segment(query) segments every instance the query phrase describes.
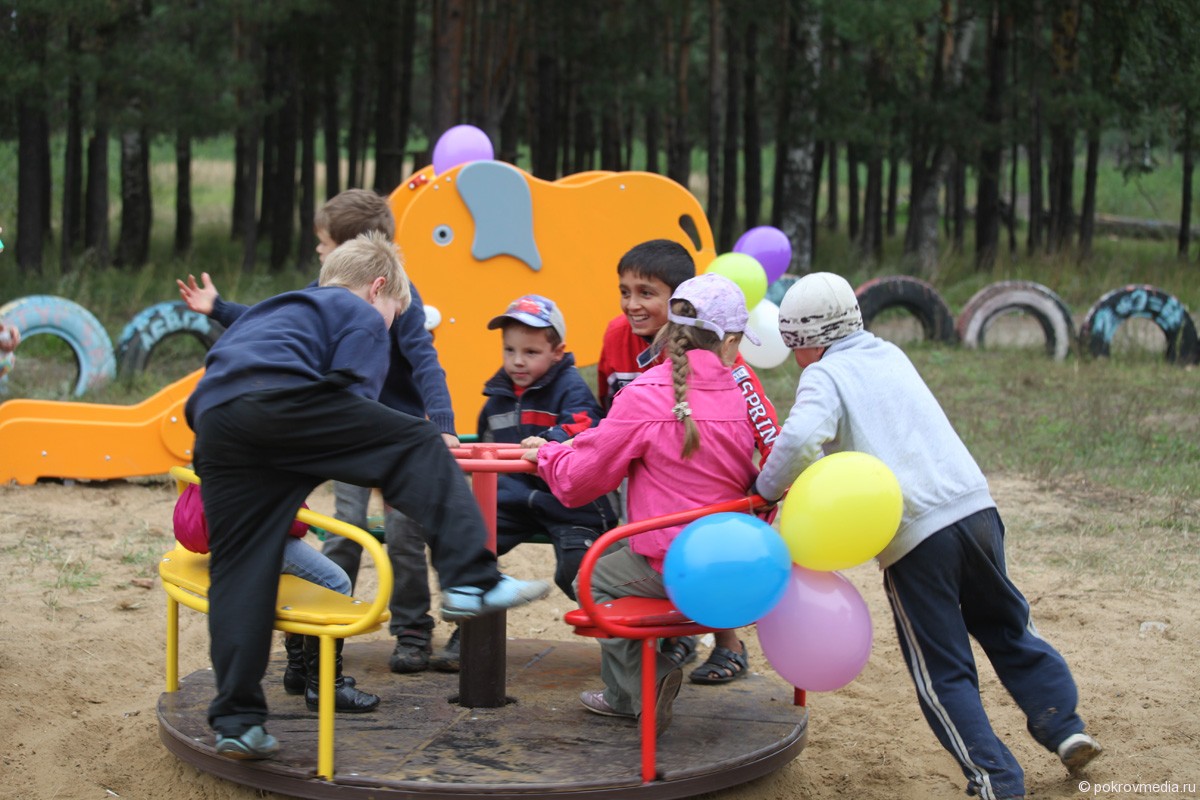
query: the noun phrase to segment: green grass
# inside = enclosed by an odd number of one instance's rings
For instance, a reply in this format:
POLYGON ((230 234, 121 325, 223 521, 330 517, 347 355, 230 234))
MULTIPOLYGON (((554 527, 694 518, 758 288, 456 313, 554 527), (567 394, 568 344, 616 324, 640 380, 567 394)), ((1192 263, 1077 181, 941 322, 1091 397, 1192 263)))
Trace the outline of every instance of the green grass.
MULTIPOLYGON (((1012 472, 1050 483, 1102 486, 1158 496, 1164 522, 1197 531, 1196 522, 1187 516, 1187 505, 1200 497, 1200 401, 1200 370, 1167 364, 1157 353, 1133 353, 1114 359, 1079 358, 1075 354, 1057 363, 1039 351, 1026 349, 973 350, 920 343, 903 345, 985 473, 1012 472)), ((766 372, 763 383, 782 417, 793 403, 798 370, 793 364, 766 372)))

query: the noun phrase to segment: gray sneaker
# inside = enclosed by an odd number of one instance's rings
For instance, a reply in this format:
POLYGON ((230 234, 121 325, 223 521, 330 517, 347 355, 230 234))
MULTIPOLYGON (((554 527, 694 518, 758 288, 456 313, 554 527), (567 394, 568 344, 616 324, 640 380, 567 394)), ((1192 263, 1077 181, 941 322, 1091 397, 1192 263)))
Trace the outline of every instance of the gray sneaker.
POLYGON ((1079 732, 1068 737, 1057 747, 1057 753, 1060 759, 1072 775, 1076 774, 1102 753, 1103 749, 1095 739, 1085 733, 1079 732))
POLYGON ((463 620, 486 615, 523 605, 547 597, 552 585, 545 580, 523 581, 507 576, 502 575, 498 583, 490 589, 485 591, 477 587, 465 586, 446 589, 443 594, 441 613, 443 619, 447 621, 463 620))
POLYGON ((227 737, 218 733, 216 737, 216 752, 225 757, 238 760, 259 760, 269 758, 279 752, 280 746, 276 738, 266 732, 264 727, 260 725, 255 725, 236 737, 227 737))

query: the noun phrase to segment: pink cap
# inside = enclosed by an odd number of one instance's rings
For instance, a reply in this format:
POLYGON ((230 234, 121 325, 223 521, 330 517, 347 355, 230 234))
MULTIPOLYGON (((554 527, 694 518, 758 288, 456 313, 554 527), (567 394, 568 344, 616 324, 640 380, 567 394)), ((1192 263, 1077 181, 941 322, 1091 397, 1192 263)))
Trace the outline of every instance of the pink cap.
POLYGON ((755 345, 762 344, 757 336, 747 328, 749 316, 744 295, 739 287, 732 280, 716 273, 705 273, 684 281, 674 290, 671 300, 688 300, 698 314, 695 318, 679 316, 669 311, 667 319, 677 324, 696 327, 716 333, 722 340, 727 333, 741 333, 755 345))

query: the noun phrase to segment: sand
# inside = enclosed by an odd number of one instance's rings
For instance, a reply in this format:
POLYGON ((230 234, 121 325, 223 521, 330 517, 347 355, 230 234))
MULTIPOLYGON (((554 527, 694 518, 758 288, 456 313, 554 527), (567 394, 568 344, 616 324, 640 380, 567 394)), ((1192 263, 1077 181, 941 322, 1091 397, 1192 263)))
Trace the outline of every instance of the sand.
MULTIPOLYGON (((155 570, 158 555, 170 548, 173 487, 161 479, 0 487, 0 570, 6 587, 0 611, 0 747, 5 798, 170 798, 174 800, 229 800, 270 796, 200 772, 170 755, 159 742, 155 706, 163 685, 164 597, 155 570)), ((1079 782, 1027 735, 1022 717, 981 656, 981 690, 995 726, 1026 769, 1029 795, 1036 798, 1123 797, 1163 798, 1196 797, 1200 776, 1197 653, 1200 570, 1195 539, 1179 521, 1197 518, 1198 501, 1170 503, 1096 488, 1075 478, 1044 486, 1017 475, 991 476, 992 487, 1007 525, 1009 572, 1031 602, 1037 627, 1069 660, 1080 688, 1080 711, 1106 750, 1079 782)), ((873 614, 875 643, 870 661, 859 678, 840 691, 810 695, 811 728, 808 747, 798 759, 768 777, 708 797, 732 800, 853 797, 866 800, 960 797, 966 782, 925 724, 903 666, 876 568, 869 563, 845 572, 861 591, 873 614)), ((573 634, 560 620, 569 603, 557 592, 548 601, 509 614, 509 635, 570 640, 573 634)), ((183 613, 181 667, 184 675, 207 665, 207 635, 203 616, 183 613)), ((550 575, 550 548, 526 545, 503 559, 505 571, 524 577, 550 575)), ((753 670, 771 674, 752 631, 745 631, 753 670)), ((331 495, 321 488, 311 501, 317 510, 331 511, 331 495)), ((722 691, 684 683, 686 692, 722 691)))

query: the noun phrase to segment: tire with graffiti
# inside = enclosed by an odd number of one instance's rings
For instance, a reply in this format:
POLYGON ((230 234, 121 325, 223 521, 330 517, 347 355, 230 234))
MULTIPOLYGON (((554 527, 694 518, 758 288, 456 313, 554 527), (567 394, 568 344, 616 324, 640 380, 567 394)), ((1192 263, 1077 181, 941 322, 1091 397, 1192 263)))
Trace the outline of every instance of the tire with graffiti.
POLYGON ((47 295, 33 295, 17 299, 0 307, 0 317, 6 325, 13 325, 20 331, 23 344, 32 336, 43 335, 57 336, 68 344, 75 357, 78 373, 73 392, 75 396, 104 385, 113 379, 116 365, 113 347, 110 337, 96 317, 80 305, 65 298, 47 295))
POLYGON ((956 330, 963 344, 970 348, 983 348, 988 328, 999 316, 1012 312, 1026 312, 1038 322, 1044 334, 1047 354, 1056 360, 1065 360, 1074 339, 1074 327, 1070 310, 1057 294, 1043 285, 1028 281, 1001 281, 984 287, 968 300, 956 319, 956 330))
POLYGON ((856 289, 864 326, 869 328, 872 319, 885 309, 899 307, 906 309, 918 320, 922 327, 926 340, 950 343, 957 343, 958 339, 953 315, 947 304, 932 285, 915 277, 899 275, 876 278, 868 281, 856 289))
POLYGON ((145 370, 156 347, 167 338, 178 335, 190 335, 202 343, 206 350, 211 347, 224 331, 224 327, 207 316, 192 310, 182 300, 162 302, 148 307, 136 315, 124 328, 118 340, 116 351, 119 375, 124 379, 145 370))
POLYGON ((1176 297, 1152 285, 1141 284, 1125 286, 1105 294, 1089 310, 1080 329, 1081 347, 1093 356, 1108 357, 1115 332, 1127 320, 1137 317, 1151 320, 1164 334, 1166 341, 1166 360, 1182 365, 1196 364, 1200 359, 1200 346, 1195 325, 1187 310, 1176 297))

